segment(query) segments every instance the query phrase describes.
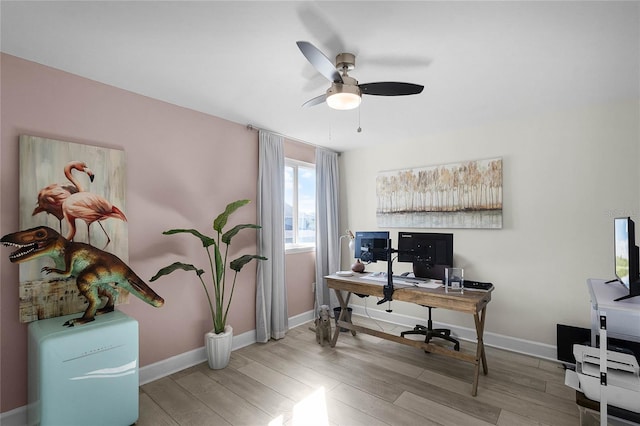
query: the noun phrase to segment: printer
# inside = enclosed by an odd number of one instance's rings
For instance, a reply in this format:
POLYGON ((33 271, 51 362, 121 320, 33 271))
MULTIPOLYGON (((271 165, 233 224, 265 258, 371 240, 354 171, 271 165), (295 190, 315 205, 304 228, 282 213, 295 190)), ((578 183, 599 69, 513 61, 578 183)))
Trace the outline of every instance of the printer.
MULTIPOLYGON (((606 400, 609 405, 640 414, 640 378, 638 361, 634 355, 615 351, 606 350, 607 382, 606 389, 607 395, 606 400)), ((600 401, 601 397, 600 368, 600 348, 575 344, 573 348, 576 365, 575 371, 566 370, 565 377, 565 384, 583 393, 588 398, 595 401, 600 401)))

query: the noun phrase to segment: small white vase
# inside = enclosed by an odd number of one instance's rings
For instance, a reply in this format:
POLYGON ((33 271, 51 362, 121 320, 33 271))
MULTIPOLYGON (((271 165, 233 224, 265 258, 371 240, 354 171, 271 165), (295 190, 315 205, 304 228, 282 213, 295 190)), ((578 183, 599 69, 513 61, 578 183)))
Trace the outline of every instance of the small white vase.
POLYGON ((231 326, 226 325, 223 333, 216 334, 212 331, 205 334, 205 345, 209 368, 213 369, 220 369, 224 368, 228 365, 232 348, 233 330, 231 326))

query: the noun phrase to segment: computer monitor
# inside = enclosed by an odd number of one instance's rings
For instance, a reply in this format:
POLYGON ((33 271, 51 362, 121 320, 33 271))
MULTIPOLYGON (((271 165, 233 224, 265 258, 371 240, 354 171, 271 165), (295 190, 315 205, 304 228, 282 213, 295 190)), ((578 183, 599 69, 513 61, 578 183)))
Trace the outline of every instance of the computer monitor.
POLYGON ((449 233, 436 233, 406 232, 400 231, 398 234, 398 256, 397 260, 400 262, 412 262, 414 275, 419 278, 444 279, 444 268, 453 266, 453 234, 449 233))
POLYGON ((615 300, 617 301, 626 299, 640 295, 640 261, 639 250, 635 243, 635 226, 633 221, 630 217, 614 218, 614 227, 615 275, 618 281, 627 288, 629 294, 615 300))
POLYGON ((355 236, 355 250, 354 257, 359 259, 364 262, 368 262, 387 261, 387 251, 386 251, 389 238, 389 231, 356 231, 355 236))

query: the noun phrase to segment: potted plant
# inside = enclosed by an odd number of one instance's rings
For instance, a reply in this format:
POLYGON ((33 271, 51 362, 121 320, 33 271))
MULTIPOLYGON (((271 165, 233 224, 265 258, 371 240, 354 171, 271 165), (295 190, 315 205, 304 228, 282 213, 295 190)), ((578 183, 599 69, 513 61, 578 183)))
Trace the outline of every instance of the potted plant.
POLYGON ((225 232, 224 229, 227 223, 229 216, 239 208, 251 202, 245 199, 236 201, 227 205, 225 211, 216 217, 213 223, 213 228, 217 235, 213 238, 205 235, 194 229, 172 229, 162 233, 166 235, 185 233, 191 234, 200 239, 209 259, 209 267, 211 278, 209 288, 203 277, 205 271, 191 264, 180 262, 176 262, 159 270, 149 281, 154 281, 177 270, 191 271, 195 272, 203 287, 209 306, 214 329, 205 335, 205 345, 210 368, 215 369, 225 368, 229 361, 233 332, 232 327, 227 324, 227 316, 235 288, 237 275, 245 265, 254 259, 261 260, 267 260, 267 258, 257 255, 243 255, 229 262, 227 269, 227 257, 232 238, 240 231, 245 228, 256 229, 262 228, 254 224, 243 224, 237 225, 225 232), (227 286, 228 269, 233 270, 233 280, 229 290, 227 286), (213 246, 213 256, 210 250, 213 246))

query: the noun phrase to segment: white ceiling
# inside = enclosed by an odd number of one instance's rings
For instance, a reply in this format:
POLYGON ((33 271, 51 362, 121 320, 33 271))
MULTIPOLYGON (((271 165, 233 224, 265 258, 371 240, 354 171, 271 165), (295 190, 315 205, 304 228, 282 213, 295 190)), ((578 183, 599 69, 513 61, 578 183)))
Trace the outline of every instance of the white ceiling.
POLYGON ((173 2, 85 1, 1 1, 1 48, 3 52, 161 100, 237 122, 273 130, 287 136, 340 151, 394 141, 428 141, 428 135, 588 104, 639 98, 640 50, 640 11, 638 2, 554 2, 298 1, 173 2), (302 110, 301 103, 324 92, 330 84, 304 58, 294 43, 298 40, 310 41, 332 59, 343 50, 357 55, 356 69, 349 74, 363 83, 379 81, 401 81, 425 85, 421 95, 398 97, 365 96, 359 111, 333 111, 324 104, 302 110))

